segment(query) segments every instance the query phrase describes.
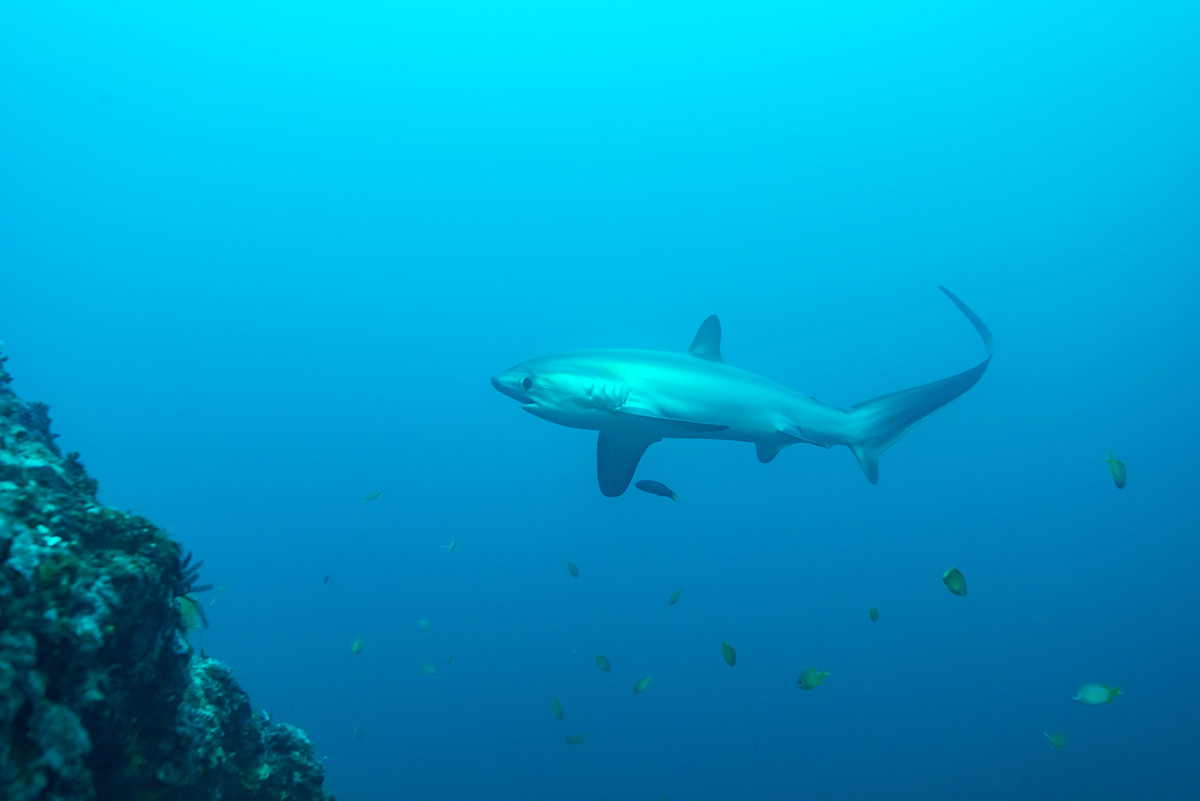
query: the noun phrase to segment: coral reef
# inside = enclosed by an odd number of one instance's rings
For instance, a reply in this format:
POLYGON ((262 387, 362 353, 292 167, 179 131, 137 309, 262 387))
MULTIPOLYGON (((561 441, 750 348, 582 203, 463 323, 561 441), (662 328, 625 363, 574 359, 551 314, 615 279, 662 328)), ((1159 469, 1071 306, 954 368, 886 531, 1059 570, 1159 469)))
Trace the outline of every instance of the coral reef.
POLYGON ((323 786, 323 768, 302 730, 273 723, 253 712, 247 696, 221 662, 194 653, 185 636, 201 605, 179 601, 205 588, 197 587, 198 568, 173 540, 147 519, 105 507, 96 500, 97 482, 88 476, 76 453, 60 454, 45 403, 25 403, 14 394, 0 354, 0 796, 6 801, 101 799, 187 801, 277 799, 324 801, 333 797, 323 786))

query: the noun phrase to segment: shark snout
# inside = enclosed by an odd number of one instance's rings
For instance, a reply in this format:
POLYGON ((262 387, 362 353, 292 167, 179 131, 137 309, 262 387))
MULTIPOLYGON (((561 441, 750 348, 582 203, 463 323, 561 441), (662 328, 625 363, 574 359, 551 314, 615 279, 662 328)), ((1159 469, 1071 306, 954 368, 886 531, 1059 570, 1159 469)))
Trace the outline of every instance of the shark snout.
POLYGON ((531 399, 527 391, 530 387, 524 385, 530 382, 527 373, 513 370, 509 370, 496 375, 491 378, 492 385, 500 392, 522 403, 529 403, 531 399))

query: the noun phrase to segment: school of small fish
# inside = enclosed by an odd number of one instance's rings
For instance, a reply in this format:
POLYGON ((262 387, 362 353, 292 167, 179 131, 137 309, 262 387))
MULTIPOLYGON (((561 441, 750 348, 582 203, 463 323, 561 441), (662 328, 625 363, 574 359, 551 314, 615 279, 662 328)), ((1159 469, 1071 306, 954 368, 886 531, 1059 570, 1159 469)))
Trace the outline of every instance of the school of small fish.
MULTIPOLYGON (((1072 700, 1086 706, 1108 705, 1117 696, 1124 695, 1122 688, 1089 682, 1081 686, 1072 700)), ((941 576, 943 584, 954 596, 967 597, 967 582, 963 572, 951 566, 941 576)), ((822 685, 831 674, 824 669, 804 668, 796 681, 796 688, 810 691, 822 685)), ((635 487, 645 492, 678 501, 677 493, 658 481, 644 480, 636 483, 635 487)), ((1116 487, 1123 490, 1126 485, 1126 466, 1110 453, 1106 460, 1116 487)), ((1055 751, 1064 749, 1067 739, 1062 731, 1052 730, 1042 733, 1055 751)), ((736 667, 737 653, 733 646, 723 639, 720 644, 721 657, 729 667, 736 667)), ((559 721, 564 720, 565 710, 558 697, 553 696, 550 706, 552 716, 559 721)), ((606 656, 597 653, 593 658, 598 669, 606 674, 612 671, 612 665, 606 656)), ((190 596, 176 599, 186 616, 199 607, 190 596)), ((632 694, 641 695, 653 680, 648 676, 635 681, 632 694)), ((586 738, 578 733, 564 737, 565 744, 574 746, 583 744, 586 738)), ((578 566, 573 561, 567 561, 567 568, 571 577, 578 579, 580 575, 578 566)), ((351 646, 352 654, 357 655, 363 650, 363 638, 355 638, 351 646)), ((683 587, 679 587, 668 597, 668 604, 674 606, 682 595, 683 587)), ((436 670, 431 663, 421 663, 418 668, 423 674, 435 674, 436 670)), ((870 622, 878 622, 880 618, 879 607, 869 607, 870 622)), ((430 619, 425 618, 418 621, 420 630, 428 632, 432 626, 430 619)), ((375 500, 382 494, 382 490, 374 490, 366 494, 367 500, 375 500)), ((441 546, 449 552, 455 552, 457 541, 452 539, 449 544, 441 546)), ((362 730, 355 728, 355 739, 362 739, 362 730)), ((452 656, 447 658, 447 665, 452 660, 452 656)), ((323 581, 328 584, 328 574, 323 581)))

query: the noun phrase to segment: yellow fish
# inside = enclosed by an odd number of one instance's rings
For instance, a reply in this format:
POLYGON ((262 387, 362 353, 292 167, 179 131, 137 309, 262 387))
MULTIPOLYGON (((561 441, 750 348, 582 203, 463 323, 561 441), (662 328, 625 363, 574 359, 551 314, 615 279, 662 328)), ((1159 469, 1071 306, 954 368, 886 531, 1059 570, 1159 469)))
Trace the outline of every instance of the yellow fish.
POLYGON ((964 575, 957 569, 952 567, 943 574, 942 579, 946 586, 954 595, 962 597, 967 595, 967 589, 964 575))
POLYGON ((869 615, 872 622, 877 622, 879 619, 879 611, 877 607, 872 607, 869 612, 869 615))
POLYGON ((1072 700, 1085 705, 1097 705, 1110 703, 1113 697, 1124 694, 1120 687, 1111 688, 1106 685, 1094 684, 1087 684, 1082 686, 1072 700))
POLYGON ((374 490, 368 492, 365 497, 367 501, 371 501, 377 499, 382 494, 382 490, 374 490))
POLYGON ((552 713, 555 718, 560 721, 563 719, 564 710, 561 704, 556 697, 552 697, 552 713))
POLYGON ((646 677, 636 682, 633 689, 634 694, 641 694, 646 688, 651 681, 651 677, 646 677))
POLYGON ((682 592, 682 586, 673 592, 668 601, 669 605, 675 605, 680 596, 682 592))
POLYGON ((176 597, 175 601, 180 612, 182 621, 187 632, 195 630, 203 624, 207 627, 207 622, 204 617, 203 612, 198 600, 190 595, 176 597))
POLYGON ((729 666, 735 666, 736 660, 736 653, 735 649, 724 641, 722 641, 722 656, 729 666))
POLYGON ((570 575, 575 578, 579 578, 579 572, 577 566, 572 562, 568 561, 567 564, 570 575))
POLYGON ((595 655, 594 659, 599 669, 604 672, 611 672, 611 665, 608 659, 602 655, 595 655))
POLYGON ((1109 466, 1117 488, 1124 489, 1126 482, 1126 469, 1123 463, 1119 460, 1115 459, 1110 450, 1108 458, 1105 461, 1109 466))
POLYGON ((363 645, 363 641, 361 637, 353 642, 351 647, 353 654, 357 655, 362 651, 363 645))
POLYGON ((1043 732, 1050 745, 1056 750, 1060 750, 1064 748, 1066 743, 1066 736, 1060 731, 1043 732))
POLYGON ((583 736, 575 734, 577 735, 570 735, 565 738, 565 742, 569 745, 577 745, 581 744, 586 740, 583 736))
POLYGON ((824 671, 820 671, 810 668, 803 671, 797 681, 797 686, 801 689, 810 690, 822 684, 824 678, 829 676, 830 674, 824 671))
POLYGON ((432 675, 436 673, 434 666, 428 663, 420 663, 419 668, 423 673, 432 675))

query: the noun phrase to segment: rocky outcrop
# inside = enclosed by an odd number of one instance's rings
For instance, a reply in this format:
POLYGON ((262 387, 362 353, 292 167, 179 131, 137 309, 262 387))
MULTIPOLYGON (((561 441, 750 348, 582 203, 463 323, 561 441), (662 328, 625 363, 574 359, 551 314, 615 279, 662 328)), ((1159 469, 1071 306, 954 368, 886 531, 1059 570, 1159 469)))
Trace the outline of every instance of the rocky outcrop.
POLYGON ((198 567, 173 539, 147 519, 105 507, 96 500, 97 482, 89 477, 75 452, 62 457, 51 432, 47 405, 17 399, 0 354, 0 797, 7 801, 95 799, 194 801, 268 799, 303 801, 333 799, 323 787, 323 769, 303 731, 272 723, 254 710, 226 666, 193 651, 186 633, 202 615, 202 605, 189 600, 198 588, 198 567))

